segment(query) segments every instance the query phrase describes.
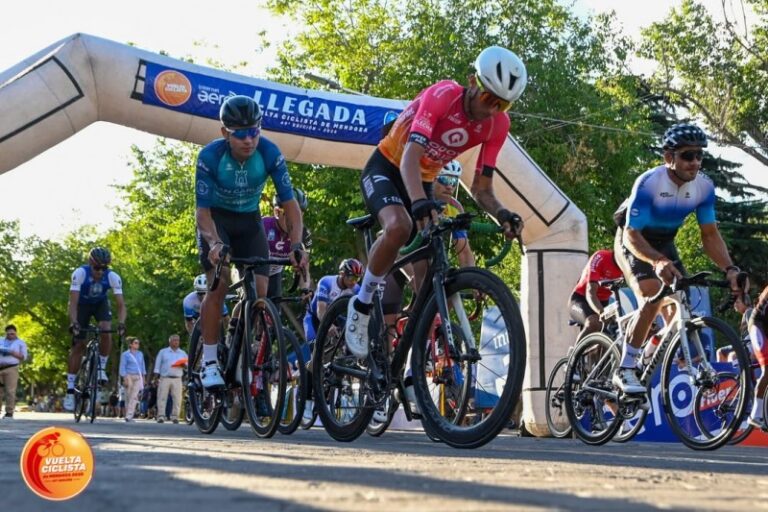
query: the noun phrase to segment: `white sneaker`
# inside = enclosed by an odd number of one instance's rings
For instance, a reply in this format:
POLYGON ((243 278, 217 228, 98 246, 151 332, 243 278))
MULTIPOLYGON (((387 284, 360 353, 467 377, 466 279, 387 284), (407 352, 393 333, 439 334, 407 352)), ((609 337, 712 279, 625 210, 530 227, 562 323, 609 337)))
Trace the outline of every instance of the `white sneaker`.
POLYGON ((413 385, 405 387, 405 397, 409 404, 411 413, 419 415, 421 414, 420 409, 417 402, 413 385))
POLYGON ((75 398, 74 394, 66 393, 65 398, 63 403, 63 407, 66 412, 73 412, 75 407, 75 398))
POLYGON ((108 377, 105 371, 106 370, 101 369, 98 373, 98 380, 100 384, 103 384, 108 383, 108 377))
POLYGON ((638 379, 634 368, 619 368, 614 374, 611 382, 626 394, 642 394, 646 393, 646 388, 642 385, 638 379))
POLYGON ((219 370, 217 362, 207 363, 201 374, 201 382, 204 388, 208 389, 224 387, 224 381, 219 370))
POLYGON ((365 358, 368 354, 369 347, 368 330, 370 315, 366 315, 359 312, 354 308, 354 302, 358 299, 354 298, 349 301, 347 313, 347 317, 345 329, 345 336, 347 347, 352 354, 359 358, 365 358))

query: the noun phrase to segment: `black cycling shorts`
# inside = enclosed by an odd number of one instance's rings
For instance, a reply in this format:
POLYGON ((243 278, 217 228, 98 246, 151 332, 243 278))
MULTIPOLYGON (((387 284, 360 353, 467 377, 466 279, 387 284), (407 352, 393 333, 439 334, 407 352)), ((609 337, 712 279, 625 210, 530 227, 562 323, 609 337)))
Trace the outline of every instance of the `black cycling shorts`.
MULTIPOLYGON (((652 265, 636 257, 626 246, 622 244, 622 251, 630 272, 637 282, 649 279, 659 279, 654 270, 652 265)), ((674 243, 674 239, 668 239, 666 240, 647 240, 650 246, 672 261, 681 274, 686 275, 686 272, 674 243)))
MULTIPOLYGON (((218 208, 211 208, 211 214, 221 241, 230 247, 231 256, 239 258, 260 257, 269 258, 269 250, 259 211, 242 213, 218 208)), ((209 246, 198 231, 197 239, 200 262, 206 272, 213 268, 208 259, 209 246)), ((269 267, 266 265, 256 267, 255 272, 259 275, 268 276, 269 267)))
MULTIPOLYGON (((570 318, 581 326, 584 326, 588 317, 599 314, 593 310, 585 296, 578 293, 572 293, 569 303, 570 318)), ((604 308, 609 301, 600 301, 604 308)))
MULTIPOLYGON (((89 325, 91 318, 95 318, 96 322, 111 321, 112 317, 109 300, 106 299, 96 303, 78 303, 77 308, 77 324, 83 329, 89 325)), ((77 341, 84 340, 87 334, 82 329, 81 332, 77 335, 73 341, 73 345, 77 341)))
MULTIPOLYGON (((361 189, 367 210, 376 217, 383 208, 394 205, 402 205, 410 216, 411 206, 411 201, 404 184, 399 168, 391 163, 377 148, 373 153, 366 164, 361 177, 361 189)), ((423 189, 427 198, 434 199, 433 183, 422 182, 423 189)), ((416 233, 415 223, 409 241, 416 233)))

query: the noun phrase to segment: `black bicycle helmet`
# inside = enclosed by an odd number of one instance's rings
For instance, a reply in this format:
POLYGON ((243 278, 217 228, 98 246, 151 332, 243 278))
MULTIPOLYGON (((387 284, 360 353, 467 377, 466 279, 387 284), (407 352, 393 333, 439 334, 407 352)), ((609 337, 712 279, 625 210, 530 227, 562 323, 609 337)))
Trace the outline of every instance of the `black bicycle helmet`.
POLYGON ((222 105, 220 111, 220 120, 226 128, 260 126, 262 119, 262 113, 260 107, 252 98, 242 95, 236 95, 228 98, 222 105))
MULTIPOLYGON (((307 210, 308 204, 308 199, 306 193, 301 189, 293 187, 293 191, 294 197, 298 203, 299 206, 302 212, 307 210)), ((273 207, 279 207, 282 202, 276 193, 273 197, 273 207)))
POLYGON ((100 265, 105 266, 111 264, 111 255, 108 249, 101 247, 94 247, 89 253, 89 261, 96 265, 100 265))
POLYGON ((662 141, 664 150, 672 150, 686 146, 690 146, 706 148, 708 144, 707 136, 703 130, 695 125, 686 123, 674 124, 664 132, 662 141))

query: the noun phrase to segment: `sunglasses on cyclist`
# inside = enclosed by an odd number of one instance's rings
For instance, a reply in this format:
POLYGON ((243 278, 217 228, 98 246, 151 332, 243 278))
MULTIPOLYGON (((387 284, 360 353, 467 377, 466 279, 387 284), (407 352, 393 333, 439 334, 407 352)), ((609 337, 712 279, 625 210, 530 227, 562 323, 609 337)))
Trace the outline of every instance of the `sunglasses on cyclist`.
POLYGON ((104 271, 108 269, 108 266, 106 265, 92 265, 93 270, 100 271, 104 271))
POLYGON ((682 152, 677 153, 680 158, 685 161, 691 162, 695 159, 699 161, 703 160, 703 150, 687 150, 682 152))
POLYGON ((442 185, 449 187, 456 187, 460 178, 451 176, 437 176, 437 182, 442 185))
POLYGON ((261 129, 260 127, 255 127, 235 129, 225 128, 225 130, 231 135, 239 140, 243 140, 249 137, 253 138, 257 137, 260 133, 261 129))
POLYGON ((483 104, 491 108, 497 108, 501 111, 504 112, 508 111, 511 107, 512 102, 500 98, 491 92, 486 90, 480 78, 477 76, 477 84, 480 91, 478 98, 483 104))
POLYGON ((345 278, 356 282, 359 281, 361 276, 359 276, 357 275, 344 273, 343 276, 345 278))

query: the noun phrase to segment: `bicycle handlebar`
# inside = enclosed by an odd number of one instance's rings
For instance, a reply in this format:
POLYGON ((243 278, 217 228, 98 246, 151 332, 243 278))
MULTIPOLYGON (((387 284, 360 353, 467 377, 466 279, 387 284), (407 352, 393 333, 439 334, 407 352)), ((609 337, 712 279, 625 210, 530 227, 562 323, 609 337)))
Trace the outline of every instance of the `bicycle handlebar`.
MULTIPOLYGON (((467 230, 473 233, 488 234, 502 233, 504 228, 492 223, 483 223, 470 221, 476 215, 472 213, 462 213, 453 218, 443 218, 437 225, 430 223, 422 230, 418 232, 410 244, 400 249, 400 254, 404 256, 411 253, 423 245, 425 241, 429 240, 435 236, 439 236, 448 231, 463 230, 467 230)), ((512 245, 511 241, 506 240, 498 254, 486 260, 486 267, 491 267, 496 265, 503 260, 511 249, 512 245)), ((519 234, 516 238, 520 246, 521 252, 525 254, 523 244, 519 234)))
MULTIPOLYGON (((228 261, 233 264, 248 267, 267 265, 273 265, 292 266, 293 264, 290 258, 265 258, 257 256, 247 257, 248 258, 234 257, 230 257, 228 261)), ((225 244, 221 247, 220 258, 215 268, 214 277, 207 290, 212 291, 216 290, 219 284, 221 276, 221 272, 229 254, 229 246, 225 244)), ((301 251, 297 250, 293 252, 296 261, 300 261, 301 257, 301 251)), ((293 291, 298 285, 299 280, 297 272, 294 282, 290 291, 293 291)))
POLYGON ((670 285, 665 284, 656 295, 649 299, 649 303, 657 303, 662 299, 679 291, 686 290, 692 286, 718 287, 723 288, 730 288, 730 283, 726 280, 715 280, 706 278, 712 273, 704 271, 690 276, 679 278, 675 278, 670 285))

